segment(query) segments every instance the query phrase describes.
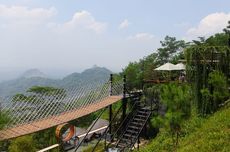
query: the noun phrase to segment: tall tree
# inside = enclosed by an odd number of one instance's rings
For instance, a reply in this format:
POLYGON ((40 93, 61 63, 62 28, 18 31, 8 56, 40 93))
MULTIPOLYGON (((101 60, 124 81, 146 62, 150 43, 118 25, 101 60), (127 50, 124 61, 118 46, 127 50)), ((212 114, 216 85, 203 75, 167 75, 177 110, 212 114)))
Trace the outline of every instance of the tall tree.
POLYGON ((170 132, 172 136, 172 140, 175 147, 176 148, 178 144, 179 140, 179 136, 181 131, 181 125, 183 121, 184 120, 189 118, 190 117, 191 109, 191 100, 190 87, 186 85, 179 85, 172 83, 163 86, 160 95, 161 101, 167 108, 166 114, 165 115, 163 119, 167 128, 170 128, 170 132))
POLYGON ((173 59, 179 55, 182 55, 183 48, 185 48, 187 44, 186 44, 184 40, 176 40, 176 38, 174 37, 166 36, 164 40, 165 41, 160 41, 162 48, 158 48, 157 52, 158 54, 158 61, 159 65, 161 65, 165 63, 173 61, 173 59))
POLYGON ((154 79, 155 75, 155 71, 153 69, 157 68, 156 67, 157 57, 157 53, 153 53, 149 55, 141 60, 140 59, 140 64, 142 68, 141 69, 143 72, 143 76, 144 80, 149 80, 154 79))
POLYGON ((137 62, 133 62, 133 63, 131 62, 123 71, 127 78, 127 85, 128 89, 132 90, 132 89, 136 88, 134 89, 139 89, 141 88, 141 84, 143 77, 143 73, 141 69, 141 65, 137 62))

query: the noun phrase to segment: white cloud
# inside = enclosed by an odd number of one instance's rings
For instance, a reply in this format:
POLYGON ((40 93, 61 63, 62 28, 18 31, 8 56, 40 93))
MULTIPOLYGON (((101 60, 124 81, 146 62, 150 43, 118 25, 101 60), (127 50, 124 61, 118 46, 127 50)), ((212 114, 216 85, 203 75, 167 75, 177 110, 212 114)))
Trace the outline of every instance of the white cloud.
POLYGON ((92 31, 96 33, 101 33, 105 31, 107 27, 107 24, 102 22, 96 21, 96 20, 90 12, 86 11, 82 11, 76 12, 70 20, 66 22, 62 23, 53 22, 52 19, 57 13, 57 12, 56 8, 52 7, 47 9, 45 8, 30 8, 23 6, 11 6, 1 5, 0 3, 0 28, 9 29, 14 29, 18 31, 21 30, 38 29, 38 25, 42 25, 43 27, 41 28, 48 28, 54 31, 62 32, 71 32, 78 33, 83 32, 83 29, 87 30, 90 34, 92 31))
POLYGON ((119 28, 119 29, 123 29, 128 27, 130 24, 130 23, 126 18, 124 21, 120 23, 119 28))
POLYGON ((62 69, 68 69, 73 72, 77 69, 84 69, 95 64, 107 67, 117 71, 129 63, 129 61, 135 61, 142 57, 151 53, 154 48, 158 45, 159 41, 153 35, 146 33, 139 33, 129 38, 133 40, 124 41, 124 37, 115 37, 110 35, 114 33, 103 32, 107 30, 107 23, 99 21, 94 15, 86 11, 81 11, 77 12, 63 23, 55 21, 53 17, 57 12, 55 8, 29 8, 21 6, 8 7, 1 5, 0 12, 0 39, 1 43, 0 48, 0 66, 8 68, 8 67, 25 68, 62 69), (96 33, 103 33, 103 34, 98 34, 96 33))
POLYGON ((147 33, 137 33, 136 35, 130 36, 129 35, 128 40, 150 40, 154 38, 154 35, 147 33))
POLYGON ((205 36, 209 36, 216 33, 221 32, 227 25, 227 23, 230 19, 230 13, 226 13, 220 12, 218 13, 216 13, 210 14, 202 19, 196 27, 193 27, 188 30, 186 34, 187 34, 187 37, 194 38, 194 37, 205 36))
POLYGON ((57 10, 53 7, 49 8, 50 9, 40 8, 34 8, 30 9, 24 6, 12 6, 0 5, 0 24, 1 22, 1 21, 8 25, 10 25, 15 24, 13 25, 21 24, 19 25, 28 24, 39 24, 49 19, 55 15, 57 14, 57 10))
POLYGON ((105 31, 107 27, 107 24, 102 22, 96 21, 95 19, 90 12, 86 11, 82 10, 84 11, 77 12, 74 14, 71 20, 63 24, 64 29, 68 30, 79 29, 77 28, 82 28, 86 29, 91 30, 97 33, 101 33, 105 31))

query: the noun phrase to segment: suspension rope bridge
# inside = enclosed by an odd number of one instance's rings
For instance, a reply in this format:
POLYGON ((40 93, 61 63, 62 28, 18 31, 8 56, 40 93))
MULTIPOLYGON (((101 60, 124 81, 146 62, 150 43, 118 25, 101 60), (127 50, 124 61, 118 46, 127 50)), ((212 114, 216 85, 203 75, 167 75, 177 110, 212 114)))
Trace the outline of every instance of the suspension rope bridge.
POLYGON ((9 98, 3 103, 7 103, 1 109, 1 111, 6 111, 10 119, 5 128, 0 131, 0 141, 17 137, 29 134, 46 129, 62 124, 81 117, 87 115, 96 111, 104 108, 122 99, 123 87, 123 82, 124 81, 120 80, 115 82, 107 81, 105 83, 99 82, 95 82, 84 86, 67 89, 58 89, 51 93, 46 93, 42 95, 36 95, 32 94, 30 98, 23 99, 20 97, 9 98))

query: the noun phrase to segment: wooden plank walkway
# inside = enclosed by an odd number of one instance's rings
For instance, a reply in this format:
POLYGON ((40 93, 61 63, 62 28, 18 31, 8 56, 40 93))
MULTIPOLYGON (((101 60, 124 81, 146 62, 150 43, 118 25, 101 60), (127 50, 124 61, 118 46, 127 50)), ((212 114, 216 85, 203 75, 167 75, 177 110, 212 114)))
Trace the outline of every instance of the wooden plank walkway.
POLYGON ((40 131, 46 129, 62 124, 89 114, 106 107, 122 99, 122 96, 110 96, 101 101, 94 103, 91 104, 85 107, 74 110, 60 114, 60 115, 49 117, 45 119, 40 120, 26 124, 20 125, 12 128, 8 128, 4 130, 0 130, 0 141, 3 140, 10 139, 21 136, 29 134, 40 131))

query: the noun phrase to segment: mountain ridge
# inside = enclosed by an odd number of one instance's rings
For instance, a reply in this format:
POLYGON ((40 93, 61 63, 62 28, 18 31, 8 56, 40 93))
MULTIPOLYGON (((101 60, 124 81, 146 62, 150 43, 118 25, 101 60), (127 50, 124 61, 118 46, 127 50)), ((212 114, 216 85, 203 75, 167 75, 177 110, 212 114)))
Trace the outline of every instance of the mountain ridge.
POLYGON ((46 74, 45 74, 38 69, 30 69, 26 71, 20 76, 26 78, 38 77, 42 77, 46 78, 47 77, 46 74))
POLYGON ((0 97, 5 97, 14 95, 18 93, 22 93, 26 92, 27 89, 33 86, 47 86, 65 88, 77 87, 82 85, 83 84, 94 83, 92 82, 99 81, 104 81, 109 79, 109 75, 113 72, 104 67, 95 67, 94 65, 94 67, 87 69, 80 73, 75 72, 68 75, 61 79, 54 79, 46 77, 46 75, 39 70, 38 69, 34 69, 28 70, 22 74, 19 78, 2 82, 0 84, 0 97))

